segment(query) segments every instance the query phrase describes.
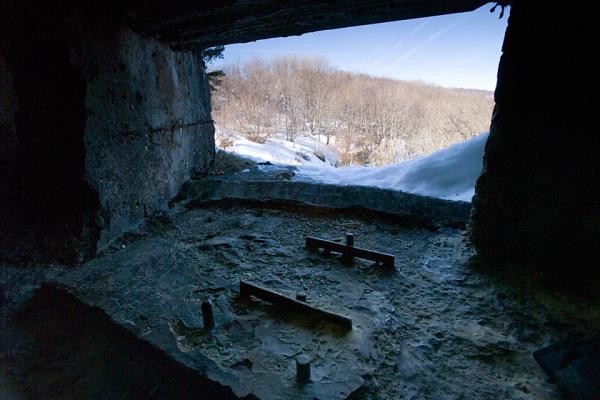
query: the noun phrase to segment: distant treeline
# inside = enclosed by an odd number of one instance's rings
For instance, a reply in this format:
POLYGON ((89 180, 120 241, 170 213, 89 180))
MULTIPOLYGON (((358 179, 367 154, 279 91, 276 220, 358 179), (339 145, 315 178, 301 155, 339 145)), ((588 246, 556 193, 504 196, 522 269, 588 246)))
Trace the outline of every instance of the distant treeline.
POLYGON ((275 132, 284 132, 288 140, 293 141, 298 134, 322 135, 321 140, 333 146, 342 154, 342 164, 384 165, 413 158, 470 138, 488 129, 493 106, 493 97, 486 92, 445 88, 423 83, 394 80, 334 70, 324 58, 301 58, 285 57, 272 60, 256 60, 239 65, 228 64, 220 81, 215 85, 212 98, 214 120, 222 126, 241 133, 250 139, 259 142, 263 141, 275 132))

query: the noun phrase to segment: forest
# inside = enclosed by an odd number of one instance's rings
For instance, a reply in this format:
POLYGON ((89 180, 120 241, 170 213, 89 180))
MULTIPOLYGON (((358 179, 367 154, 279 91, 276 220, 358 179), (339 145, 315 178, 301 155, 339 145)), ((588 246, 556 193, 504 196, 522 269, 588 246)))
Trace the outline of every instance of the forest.
MULTIPOLYGON (((280 57, 273 59, 255 59, 241 64, 228 63, 213 81, 212 102, 213 118, 218 125, 240 133, 250 140, 261 143, 271 136, 283 137, 292 142, 300 135, 309 135, 339 151, 342 165, 387 165, 415 158, 466 140, 488 130, 494 102, 492 93, 478 90, 447 88, 421 82, 396 80, 337 70, 330 65, 325 57, 280 57)), ((217 137, 217 146, 227 149, 228 137, 217 137)))

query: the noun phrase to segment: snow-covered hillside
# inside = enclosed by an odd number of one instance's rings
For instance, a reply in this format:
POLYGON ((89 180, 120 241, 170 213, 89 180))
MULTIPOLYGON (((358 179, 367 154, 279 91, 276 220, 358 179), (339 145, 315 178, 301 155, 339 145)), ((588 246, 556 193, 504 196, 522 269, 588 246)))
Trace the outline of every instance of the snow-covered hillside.
POLYGON ((321 142, 318 141, 316 136, 306 135, 301 135, 296 138, 294 142, 287 141, 282 133, 281 138, 276 135, 261 144, 249 140, 238 133, 216 125, 216 131, 217 145, 225 139, 232 144, 223 150, 228 151, 250 159, 257 162, 270 162, 274 164, 297 165, 312 165, 318 168, 326 165, 330 166, 334 166, 338 164, 341 156, 331 147, 324 144, 325 140, 321 137, 321 142))
POLYGON ((453 145, 423 157, 397 164, 380 167, 351 166, 335 168, 340 156, 334 150, 310 137, 300 137, 294 144, 283 139, 269 139, 263 144, 254 143, 233 132, 227 132, 233 145, 226 150, 259 161, 268 161, 274 164, 296 165, 297 169, 294 180, 320 182, 332 184, 371 186, 397 190, 450 200, 472 201, 475 183, 481 172, 484 147, 488 136, 488 131, 465 142, 453 145), (324 162, 315 155, 316 150, 326 157, 324 162))

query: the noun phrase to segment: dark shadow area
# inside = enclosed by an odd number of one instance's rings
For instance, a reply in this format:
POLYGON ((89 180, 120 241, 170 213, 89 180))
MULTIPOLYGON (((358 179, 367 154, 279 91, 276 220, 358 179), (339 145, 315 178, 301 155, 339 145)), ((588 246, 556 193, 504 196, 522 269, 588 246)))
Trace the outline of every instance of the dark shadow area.
POLYGON ((74 54, 69 49, 65 33, 66 25, 57 23, 68 18, 64 8, 25 2, 14 7, 19 20, 28 22, 15 27, 20 40, 13 43, 8 62, 14 74, 14 85, 18 102, 16 117, 16 130, 17 142, 11 186, 7 188, 10 214, 7 226, 8 234, 15 242, 30 243, 32 248, 21 249, 21 255, 12 242, 5 246, 18 258, 34 258, 39 250, 45 259, 57 259, 79 261, 95 253, 95 244, 99 232, 94 223, 94 211, 99 208, 97 196, 85 180, 85 152, 83 138, 85 126, 85 82, 75 65, 74 54))
POLYGON ((27 302, 16 316, 11 330, 18 343, 9 354, 8 373, 31 399, 236 399, 230 388, 225 387, 176 362, 162 351, 137 338, 131 333, 113 322, 101 309, 88 306, 63 290, 50 286, 43 286, 32 299, 27 302))
POLYGON ((548 346, 533 353, 536 360, 548 375, 555 380, 565 389, 568 394, 574 398, 584 400, 592 400, 600 398, 600 338, 590 340, 579 343, 574 343, 564 342, 548 346))
POLYGON ((485 151, 483 172, 477 183, 470 224, 472 241, 481 255, 496 263, 518 265, 521 270, 540 272, 556 287, 572 286, 576 292, 598 277, 599 253, 596 249, 600 234, 600 175, 597 160, 597 146, 592 144, 596 123, 594 105, 595 91, 589 81, 594 74, 588 61, 590 25, 576 8, 539 7, 531 2, 513 1, 500 63, 495 98, 496 104, 485 151))
POLYGON ((600 277, 593 275, 587 277, 577 273, 573 273, 568 278, 560 279, 560 271, 564 274, 564 270, 556 270, 546 271, 529 267, 525 267, 521 264, 509 261, 494 260, 482 255, 476 254, 468 260, 466 264, 474 273, 490 279, 499 285, 507 285, 526 293, 551 293, 579 299, 583 301, 588 301, 593 304, 597 299, 600 292, 600 277))

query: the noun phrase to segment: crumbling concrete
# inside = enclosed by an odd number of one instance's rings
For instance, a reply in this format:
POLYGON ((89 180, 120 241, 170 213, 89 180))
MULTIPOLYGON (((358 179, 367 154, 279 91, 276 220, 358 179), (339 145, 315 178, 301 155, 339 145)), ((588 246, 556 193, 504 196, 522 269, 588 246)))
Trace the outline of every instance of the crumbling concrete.
POLYGON ((166 208, 169 200, 177 193, 184 181, 208 168, 214 156, 214 129, 210 116, 210 94, 205 75, 205 66, 199 53, 174 51, 169 46, 135 33, 126 27, 125 16, 119 8, 90 10, 67 3, 59 5, 45 3, 5 1, 0 16, 3 36, 0 45, 0 132, 1 189, 0 194, 0 231, 8 238, 0 250, 0 257, 38 258, 77 262, 87 259, 120 235, 140 223, 145 216, 166 208))
POLYGON ((214 156, 214 128, 210 115, 210 93, 205 77, 205 67, 200 55, 189 52, 176 52, 157 42, 144 38, 124 28, 108 41, 101 37, 87 46, 83 67, 87 83, 86 106, 87 114, 84 138, 86 146, 86 177, 99 195, 101 210, 106 216, 101 222, 101 234, 98 247, 103 248, 113 239, 128 230, 154 212, 165 208, 169 200, 176 195, 184 181, 208 168, 214 156))
POLYGON ((468 220, 472 204, 466 202, 445 200, 398 191, 373 187, 332 185, 292 180, 294 176, 294 167, 265 166, 256 166, 245 172, 222 176, 213 176, 202 179, 190 180, 184 184, 181 191, 174 200, 192 207, 220 200, 236 200, 243 201, 293 204, 359 212, 364 211, 383 214, 395 219, 401 219, 427 225, 434 228, 446 226, 455 227, 464 227, 468 220))
POLYGON ((245 42, 280 36, 299 35, 304 33, 326 29, 330 29, 461 12, 471 11, 485 4, 487 0, 460 0, 428 1, 402 0, 371 0, 367 2, 344 0, 334 2, 325 0, 306 0, 301 2, 284 0, 268 1, 259 0, 231 1, 212 1, 210 8, 201 2, 151 0, 132 5, 132 19, 137 28, 179 48, 204 48, 215 45, 245 42))
POLYGON ((16 130, 17 97, 15 91, 13 76, 1 52, 0 53, 0 226, 5 226, 9 224, 9 219, 10 215, 9 210, 13 199, 10 192, 14 184, 13 182, 15 171, 17 148, 18 144, 16 130))
MULTIPOLYGON (((162 350, 136 338, 129 330, 116 324, 101 309, 87 305, 66 291, 51 285, 44 285, 24 304, 16 311, 9 324, 4 326, 0 347, 6 349, 8 342, 14 348, 3 355, 9 359, 9 374, 29 399, 156 399, 239 399, 230 389, 206 378, 200 371, 188 368, 175 360, 162 350)), ((248 395, 247 400, 257 399, 248 395)))
MULTIPOLYGON (((48 329, 57 336, 44 343, 56 343, 62 335, 66 344, 80 331, 72 326, 99 326, 94 320, 104 312, 122 330, 165 353, 177 363, 229 388, 238 396, 253 394, 262 399, 402 399, 561 399, 561 393, 532 358, 532 351, 555 341, 586 339, 600 332, 599 303, 541 288, 534 274, 514 274, 468 263, 474 252, 461 230, 445 228, 434 232, 423 227, 390 223, 383 219, 340 215, 330 209, 326 215, 217 204, 207 207, 153 218, 80 268, 44 265, 30 268, 0 267, 0 286, 4 293, 0 314, 0 362, 6 359, 9 378, 18 382, 50 366, 26 362, 39 356, 39 342, 32 347, 15 346, 23 340, 5 335, 15 313, 43 282, 59 285, 88 305, 100 307, 77 312, 74 323, 66 314, 64 329, 48 329), (258 299, 244 300, 239 297, 239 280, 248 280, 291 297, 302 290, 310 304, 352 318, 352 330, 345 333, 333 326, 291 311, 284 311, 258 299), (306 234, 342 241, 348 229, 356 233, 356 245, 394 254, 397 267, 386 271, 358 258, 351 267, 339 256, 318 254, 303 248, 306 234), (311 383, 296 383, 296 357, 302 353, 311 358, 311 383), (206 331, 200 307, 205 300, 213 303, 215 328, 206 331)), ((98 335, 107 346, 94 349, 91 355, 64 350, 57 372, 55 389, 79 385, 69 374, 96 378, 108 383, 106 367, 121 366, 123 341, 111 333, 98 335), (91 363, 89 368, 70 362, 81 360, 107 360, 103 350, 114 351, 115 363, 91 363)), ((135 370, 136 383, 150 376, 149 388, 169 383, 135 370)), ((128 385, 98 385, 115 393, 128 385)), ((164 370, 155 357, 146 370, 164 370)), ((26 314, 43 320, 44 311, 26 314)), ((133 357, 140 353, 132 346, 133 357)))

